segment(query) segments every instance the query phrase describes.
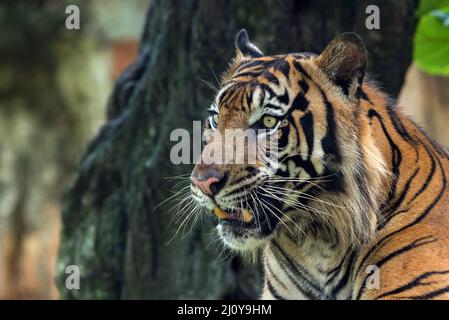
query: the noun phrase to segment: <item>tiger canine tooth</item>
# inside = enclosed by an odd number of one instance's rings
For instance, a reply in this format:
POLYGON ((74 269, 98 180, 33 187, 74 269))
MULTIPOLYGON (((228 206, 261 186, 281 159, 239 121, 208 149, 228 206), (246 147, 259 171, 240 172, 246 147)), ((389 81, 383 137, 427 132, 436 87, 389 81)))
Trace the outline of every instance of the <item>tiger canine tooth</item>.
POLYGON ((214 213, 217 217, 219 219, 225 219, 229 218, 229 214, 227 213, 217 206, 215 207, 214 208, 214 213))
POLYGON ((244 222, 247 223, 251 221, 252 219, 252 215, 250 211, 246 209, 243 209, 242 212, 242 217, 244 222))

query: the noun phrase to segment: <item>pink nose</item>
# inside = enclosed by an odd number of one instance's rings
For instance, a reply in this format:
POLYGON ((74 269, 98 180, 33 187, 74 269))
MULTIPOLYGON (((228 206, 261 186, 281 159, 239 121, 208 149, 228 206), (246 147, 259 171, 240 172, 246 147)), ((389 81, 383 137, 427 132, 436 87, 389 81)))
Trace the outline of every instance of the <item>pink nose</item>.
POLYGON ((220 181, 217 177, 210 177, 205 180, 200 180, 193 176, 191 178, 192 183, 199 187, 203 192, 211 196, 212 196, 214 192, 211 189, 211 185, 220 181))

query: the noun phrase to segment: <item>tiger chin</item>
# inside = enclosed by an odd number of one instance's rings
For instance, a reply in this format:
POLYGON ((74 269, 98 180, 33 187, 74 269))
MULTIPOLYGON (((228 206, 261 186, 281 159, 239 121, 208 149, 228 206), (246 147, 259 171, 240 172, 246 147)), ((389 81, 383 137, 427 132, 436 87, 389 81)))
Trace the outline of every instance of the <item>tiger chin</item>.
POLYGON ((367 56, 363 41, 355 33, 346 33, 335 37, 320 54, 294 53, 267 56, 251 42, 246 31, 242 29, 236 36, 236 56, 222 77, 219 90, 209 110, 209 115, 204 125, 205 131, 213 133, 206 138, 202 156, 216 154, 229 147, 233 150, 242 145, 244 160, 252 154, 247 139, 240 143, 222 139, 227 129, 252 130, 257 134, 276 138, 276 165, 269 161, 239 162, 233 153, 227 161, 197 162, 191 176, 192 197, 218 219, 217 230, 223 242, 232 249, 245 255, 261 254, 265 273, 262 299, 449 299, 449 195, 446 184, 448 179, 449 159, 447 150, 429 139, 365 74, 367 56), (379 282, 374 287, 369 284, 370 274, 366 270, 376 270, 379 282))

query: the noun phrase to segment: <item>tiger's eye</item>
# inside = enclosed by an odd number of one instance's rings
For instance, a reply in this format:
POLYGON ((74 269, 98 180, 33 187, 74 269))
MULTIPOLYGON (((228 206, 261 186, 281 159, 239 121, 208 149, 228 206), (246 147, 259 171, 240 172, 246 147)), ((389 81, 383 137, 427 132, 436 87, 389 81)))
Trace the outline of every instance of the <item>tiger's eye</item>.
POLYGON ((218 124, 218 114, 214 114, 212 117, 212 120, 215 126, 218 124))
POLYGON ((272 128, 276 125, 278 121, 275 117, 269 116, 264 116, 262 122, 264 127, 268 128, 272 128))

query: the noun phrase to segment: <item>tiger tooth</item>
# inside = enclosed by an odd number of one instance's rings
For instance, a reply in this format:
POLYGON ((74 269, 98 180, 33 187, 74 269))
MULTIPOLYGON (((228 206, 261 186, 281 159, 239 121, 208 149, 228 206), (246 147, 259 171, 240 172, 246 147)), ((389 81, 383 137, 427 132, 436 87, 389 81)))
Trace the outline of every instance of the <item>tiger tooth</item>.
POLYGON ((214 208, 214 213, 217 217, 219 219, 227 219, 229 218, 229 214, 227 213, 217 206, 215 207, 214 208))
POLYGON ((252 215, 250 211, 246 209, 243 209, 242 212, 242 217, 244 222, 247 223, 251 221, 252 219, 252 215))

